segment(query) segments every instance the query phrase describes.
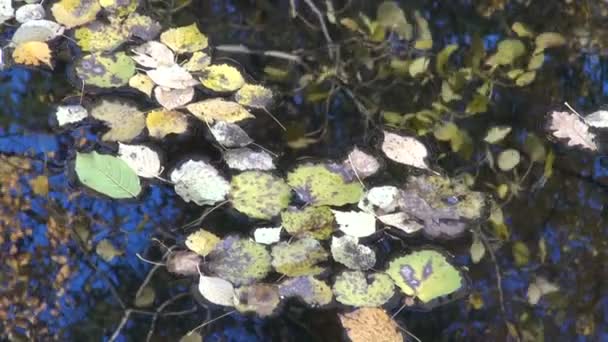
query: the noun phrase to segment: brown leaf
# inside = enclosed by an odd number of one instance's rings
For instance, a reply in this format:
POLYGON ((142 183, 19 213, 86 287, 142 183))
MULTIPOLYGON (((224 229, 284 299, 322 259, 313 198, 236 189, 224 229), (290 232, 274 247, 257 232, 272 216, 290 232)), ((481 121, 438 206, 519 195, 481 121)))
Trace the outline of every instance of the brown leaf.
POLYGON ((367 342, 371 341, 378 342, 401 342, 405 339, 398 330, 397 325, 387 313, 382 309, 365 307, 340 316, 341 323, 347 331, 347 334, 351 341, 356 342, 367 342))
POLYGON ((201 261, 201 257, 197 254, 193 252, 187 251, 178 251, 172 253, 168 258, 166 264, 167 270, 172 273, 183 275, 194 275, 198 274, 198 269, 197 267, 201 261))
POLYGON ((567 146, 580 146, 589 149, 593 151, 597 150, 597 146, 594 140, 596 135, 589 131, 589 128, 575 113, 553 111, 551 114, 549 129, 555 137, 560 138, 568 139, 567 146))

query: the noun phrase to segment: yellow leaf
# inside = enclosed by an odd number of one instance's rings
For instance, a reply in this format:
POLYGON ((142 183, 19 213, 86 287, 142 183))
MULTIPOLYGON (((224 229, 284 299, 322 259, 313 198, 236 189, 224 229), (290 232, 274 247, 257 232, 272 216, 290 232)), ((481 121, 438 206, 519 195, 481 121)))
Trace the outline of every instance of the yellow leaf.
POLYGON ((185 242, 186 246, 192 251, 202 256, 205 256, 209 254, 220 240, 216 235, 205 230, 201 229, 193 233, 188 236, 185 242))
POLYGON ((161 42, 166 45, 178 54, 190 52, 195 52, 206 48, 208 44, 208 38, 200 32, 196 24, 194 23, 190 25, 167 30, 161 34, 160 39, 161 42))
POLYGON ((189 111, 200 120, 206 121, 211 124, 216 120, 232 123, 238 122, 250 118, 254 118, 254 116, 242 106, 236 102, 223 100, 222 98, 213 98, 202 101, 193 103, 186 106, 189 111))
POLYGON ((245 83, 244 79, 239 70, 236 68, 227 64, 220 64, 218 65, 211 65, 203 70, 203 75, 200 79, 201 83, 207 88, 216 92, 231 92, 240 89, 245 83))
POLYGON ((46 42, 31 41, 29 42, 25 42, 18 45, 13 52, 12 56, 15 62, 26 65, 36 66, 40 66, 41 64, 45 64, 52 68, 51 59, 51 52, 46 42))
POLYGON ((148 113, 146 119, 146 126, 151 137, 162 139, 167 135, 172 133, 179 134, 183 133, 187 130, 188 122, 186 116, 182 112, 175 111, 158 110, 160 111, 153 111, 148 113))
POLYGON ((40 175, 30 180, 30 184, 34 193, 35 194, 41 196, 45 196, 48 194, 49 188, 48 180, 47 176, 43 175, 40 175))
POLYGON ((142 73, 138 73, 133 76, 129 79, 129 86, 140 91, 144 93, 150 98, 153 89, 155 85, 150 77, 142 73))
POLYGON ((97 0, 62 0, 51 6, 51 11, 57 22, 63 25, 68 29, 88 23, 96 19, 97 13, 101 10, 101 6, 97 0))

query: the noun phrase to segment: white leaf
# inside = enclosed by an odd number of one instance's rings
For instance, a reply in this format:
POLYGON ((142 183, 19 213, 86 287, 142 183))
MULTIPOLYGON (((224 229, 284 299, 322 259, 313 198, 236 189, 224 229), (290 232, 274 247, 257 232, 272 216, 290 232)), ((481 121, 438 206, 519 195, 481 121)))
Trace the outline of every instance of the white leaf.
POLYGON ((271 155, 264 151, 257 152, 247 148, 239 148, 226 151, 224 154, 224 159, 229 167, 230 169, 245 170, 269 170, 276 169, 271 155))
POLYGON ((258 243, 269 245, 280 241, 280 235, 283 227, 278 226, 280 227, 256 228, 254 232, 254 240, 258 243))
POLYGON ((608 126, 608 111, 601 110, 592 113, 584 117, 585 122, 589 125, 593 127, 600 128, 607 128, 608 126))
POLYGON ((527 297, 529 304, 536 305, 542 296, 548 294, 559 291, 559 287, 555 284, 550 282, 545 278, 541 276, 537 276, 534 283, 530 283, 527 292, 527 297))
POLYGON ((355 170, 360 179, 364 179, 376 173, 380 168, 380 164, 377 159, 355 147, 349 154, 347 158, 344 160, 343 164, 348 166, 355 170))
POLYGON ((194 95, 194 88, 190 87, 183 89, 173 89, 160 86, 156 86, 154 90, 154 94, 155 98, 160 105, 169 110, 176 109, 174 108, 180 107, 188 103, 193 99, 194 95))
POLYGON ((23 42, 36 41, 48 41, 62 35, 65 31, 65 27, 55 22, 49 20, 41 19, 39 20, 31 20, 24 23, 16 30, 12 38, 12 44, 18 45, 23 42))
POLYGON ((159 66, 158 68, 147 71, 147 75, 152 79, 154 83, 160 86, 173 89, 186 89, 199 83, 195 80, 190 73, 180 66, 176 64, 169 66, 159 66))
POLYGON ((216 277, 209 277, 200 275, 198 289, 201 295, 210 302, 217 305, 228 306, 234 306, 234 299, 235 293, 233 285, 226 280, 216 277))
POLYGON ((175 64, 175 57, 173 52, 165 45, 157 41, 150 41, 130 50, 136 55, 131 57, 135 62, 145 67, 151 68, 168 67, 175 64))
POLYGON ((394 186, 378 186, 370 189, 358 203, 358 208, 364 211, 377 214, 382 214, 394 212, 398 206, 398 202, 401 196, 401 190, 394 186))
POLYGON ((252 143, 253 141, 249 136, 240 126, 235 123, 230 123, 223 121, 218 121, 209 129, 214 137, 222 146, 231 148, 232 147, 243 147, 248 145, 252 143))
POLYGON ((45 16, 45 10, 43 6, 39 4, 25 4, 17 9, 15 13, 15 18, 18 22, 23 23, 27 22, 27 21, 43 19, 45 16))
POLYGON ((355 270, 367 270, 373 267, 376 262, 376 256, 374 251, 370 248, 364 245, 358 243, 358 238, 348 235, 338 238, 332 236, 331 249, 332 256, 335 261, 343 264, 349 268, 355 270))
POLYGON ((55 114, 59 126, 63 126, 67 124, 75 123, 84 120, 88 116, 88 112, 83 106, 79 105, 65 105, 61 106, 58 106, 55 114))
POLYGON ((341 231, 348 235, 356 237, 366 237, 376 232, 376 220, 373 214, 362 212, 358 212, 352 211, 348 212, 344 212, 336 210, 332 210, 332 211, 341 231))
POLYGON ((119 148, 118 153, 119 158, 126 162, 135 172, 139 176, 146 178, 154 178, 159 176, 161 172, 161 165, 159 156, 157 152, 146 146, 142 145, 132 145, 124 144, 119 142, 119 148))
POLYGON ((171 172, 170 179, 175 185, 175 191, 186 202, 192 201, 199 205, 211 205, 217 202, 224 200, 230 189, 230 185, 227 180, 222 177, 214 167, 202 161, 189 160, 171 172))
POLYGON ((424 169, 429 169, 424 159, 428 156, 428 152, 425 146, 420 142, 414 138, 410 137, 402 136, 386 131, 384 133, 384 139, 381 148, 387 157, 398 163, 424 169))
POLYGON ((13 18, 14 14, 14 9, 12 6, 12 1, 10 0, 0 0, 0 24, 1 24, 10 19, 13 18))
POLYGON ((485 254, 486 250, 484 245, 477 235, 478 234, 474 234, 473 236, 473 240, 470 249, 470 253, 472 261, 476 264, 477 263, 482 259, 485 254))
POLYGON ((415 221, 410 219, 410 218, 407 214, 400 212, 396 213, 378 216, 378 220, 384 224, 401 230, 408 234, 414 233, 422 229, 424 226, 415 221))
POLYGON ((580 146, 592 150, 597 150, 597 146, 594 141, 595 135, 589 131, 589 128, 575 113, 553 111, 551 114, 549 129, 555 137, 568 139, 567 146, 580 146))

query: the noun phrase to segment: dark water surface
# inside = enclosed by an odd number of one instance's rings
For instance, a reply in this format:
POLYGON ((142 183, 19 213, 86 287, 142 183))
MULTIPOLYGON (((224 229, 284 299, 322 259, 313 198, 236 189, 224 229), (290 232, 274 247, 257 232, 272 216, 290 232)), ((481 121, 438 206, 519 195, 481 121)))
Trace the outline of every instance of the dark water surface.
MULTIPOLYGON (((535 341, 608 341, 608 158, 604 144, 597 153, 577 149, 551 138, 546 128, 547 113, 563 107, 565 100, 584 114, 600 109, 608 97, 608 18, 602 3, 558 1, 462 1, 401 1, 404 9, 419 9, 430 24, 436 51, 449 43, 469 46, 475 34, 482 38, 486 50, 492 50, 515 21, 525 22, 537 32, 556 31, 567 37, 567 46, 549 52, 535 82, 526 87, 495 87, 487 112, 458 122, 468 129, 477 148, 471 160, 438 157, 450 149, 430 136, 425 141, 433 153, 431 164, 451 175, 464 171, 479 175, 475 186, 485 191, 484 184, 499 184, 513 179, 479 166, 485 154, 481 143, 487 127, 499 124, 512 126, 513 132, 501 146, 521 149, 526 136, 535 132, 556 155, 552 176, 544 183, 536 182, 543 176, 543 164, 533 166, 518 195, 503 207, 509 238, 495 243, 495 262, 488 254, 476 265, 469 256, 470 236, 439 242, 416 238, 402 242, 409 246, 432 244, 445 247, 468 272, 471 294, 428 311, 403 309, 394 319, 423 341, 501 341, 512 340, 535 341), (537 305, 528 304, 527 289, 538 275, 558 285, 560 290, 542 298, 537 305), (504 311, 500 307, 496 274, 500 274, 504 311), (588 33, 590 44, 574 35, 578 28, 588 33), (480 16, 500 4, 505 6, 488 17, 480 16), (523 256, 525 264, 515 262, 523 256)), ((92 122, 76 130, 57 130, 50 118, 54 104, 79 97, 79 91, 70 84, 70 65, 61 60, 53 71, 12 66, 0 72, 0 161, 2 198, 0 204, 0 285, 0 328, 8 340, 108 341, 121 321, 125 322, 116 339, 122 341, 162 341, 177 341, 194 326, 229 311, 203 304, 192 279, 172 275, 160 268, 148 282, 156 296, 153 307, 134 308, 135 293, 153 265, 142 262, 135 254, 157 261, 163 256, 158 240, 182 243, 185 232, 178 227, 200 216, 202 208, 184 204, 169 185, 154 181, 137 201, 115 201, 91 194, 78 185, 71 170, 76 151, 115 151, 115 146, 99 141, 104 128, 92 122), (123 255, 105 263, 92 246, 107 238, 123 251, 123 255), (35 192, 30 182, 39 175, 48 175, 49 193, 43 197, 35 192), (168 307, 154 315, 163 302, 168 307)), ((243 44, 255 49, 301 53, 312 71, 263 56, 215 51, 214 58, 238 62, 251 78, 271 87, 280 96, 271 112, 290 129, 285 133, 265 114, 244 126, 257 143, 282 155, 277 165, 287 171, 301 158, 340 158, 355 144, 372 149, 377 143, 381 119, 365 117, 346 92, 339 89, 331 101, 311 102, 297 88, 299 79, 327 62, 326 43, 314 17, 303 1, 295 1, 304 20, 290 18, 290 1, 195 1, 171 18, 172 26, 197 22, 213 44, 243 44), (290 149, 285 142, 325 125, 327 131, 317 142, 304 149, 290 149), (288 81, 276 82, 263 71, 268 65, 288 69, 292 74, 288 81)), ((233 313, 201 329, 205 341, 338 341, 346 338, 336 314, 345 308, 338 305, 312 311, 296 301, 290 301, 273 317, 266 319, 233 313)), ((359 88, 358 92, 380 102, 377 111, 415 112, 414 98, 429 96, 427 88, 387 86, 385 90, 359 88)), ((222 156, 204 141, 205 129, 201 125, 185 138, 169 138, 163 142, 167 169, 188 155, 203 154, 217 162, 222 156)), ((222 236, 229 232, 249 233, 251 223, 228 208, 207 216, 204 226, 222 236)), ((359 12, 373 16, 379 1, 332 1, 336 9, 348 6, 338 16, 356 17, 359 12)), ((403 246, 386 236, 373 242, 374 247, 388 255, 403 246)), ((392 166, 381 176, 382 181, 399 182, 405 178, 405 168, 392 166)), ((341 31, 329 26, 335 41, 339 43, 341 31)), ((392 302, 386 307, 394 314, 401 303, 392 302)), ((11 28, 4 26, 2 38, 10 37, 11 28)), ((139 100, 139 96, 128 91, 120 94, 139 100)), ((342 62, 353 58, 346 49, 342 62)), ((85 93, 84 100, 91 100, 97 95, 85 93)), ((322 10, 326 2, 315 1, 322 10)))

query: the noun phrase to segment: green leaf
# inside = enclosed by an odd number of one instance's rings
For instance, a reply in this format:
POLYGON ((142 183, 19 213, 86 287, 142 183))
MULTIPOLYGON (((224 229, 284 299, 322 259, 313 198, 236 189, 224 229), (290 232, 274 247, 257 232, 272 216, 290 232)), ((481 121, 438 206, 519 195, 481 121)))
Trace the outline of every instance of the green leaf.
POLYGON ((75 167, 76 174, 81 182, 86 186, 98 192, 117 199, 136 197, 141 191, 141 187, 139 178, 126 162, 117 157, 106 155, 101 155, 96 152, 90 153, 77 153, 75 167))
POLYGON ((310 206, 303 209, 289 208, 281 213, 282 225, 289 234, 293 236, 304 237, 306 236, 321 240, 328 239, 332 234, 335 221, 334 216, 329 208, 325 206, 317 207, 310 206))
POLYGON ((383 1, 378 7, 376 17, 378 24, 397 33, 402 39, 409 40, 413 38, 413 26, 409 24, 402 9, 400 7, 398 3, 394 1, 383 1))
POLYGON ((96 249, 96 253, 103 259, 107 262, 109 262, 114 258, 123 254, 123 251, 122 251, 118 249, 107 239, 103 239, 97 244, 96 249))
POLYGON ((529 70, 536 70, 541 68, 544 62, 545 57, 545 53, 536 53, 538 54, 533 54, 529 61, 527 68, 529 70))
POLYGON ((465 286, 465 281, 461 272, 450 263, 444 255, 434 250, 429 249, 425 250, 419 250, 391 261, 386 272, 393 280, 398 287, 408 296, 414 296, 420 299, 423 303, 427 303, 433 300, 453 293, 461 289, 465 286))
POLYGON ((303 238, 290 243, 282 242, 272 247, 272 265, 277 272, 294 277, 308 275, 315 275, 320 273, 325 269, 317 265, 317 264, 328 259, 328 254, 318 241, 311 238, 303 238))
POLYGON ((525 243, 524 243, 520 241, 517 241, 513 244, 512 248, 512 252, 515 263, 518 267, 520 267, 524 266, 529 263, 530 259, 530 251, 525 243))
POLYGON ((437 73, 441 76, 444 76, 446 73, 446 68, 449 58, 453 52, 454 52, 458 49, 458 45, 456 44, 450 44, 442 49, 438 54, 436 58, 436 69, 437 73))
POLYGON ((194 52, 205 49, 208 45, 208 38, 200 32, 196 24, 194 22, 193 24, 176 28, 169 29, 161 34, 160 39, 161 42, 166 45, 178 54, 189 52, 194 52))
POLYGON ((374 273, 367 276, 362 271, 345 271, 337 276, 336 280, 333 286, 333 291, 337 301, 343 304, 359 307, 377 307, 386 303, 394 295, 394 284, 390 277, 382 273, 374 273))
POLYGON ((80 60, 76 62, 76 75, 85 82, 85 85, 92 85, 103 88, 121 87, 127 85, 130 79, 135 73, 135 62, 123 52, 116 52, 118 53, 106 54, 96 53, 83 56, 80 60))
POLYGON ((84 51, 96 52, 114 50, 127 40, 129 34, 119 26, 110 24, 105 24, 99 21, 94 21, 86 25, 78 28, 74 32, 74 37, 81 48, 84 51))
POLYGON ((246 215, 253 218, 264 219, 269 219, 280 213, 284 209, 288 206, 291 195, 291 191, 288 185, 281 179, 269 173, 258 171, 247 171, 233 177, 231 181, 231 188, 229 196, 234 208, 246 215))
POLYGON ((357 180, 349 181, 345 180, 342 175, 329 169, 327 165, 319 164, 314 165, 308 164, 298 167, 288 174, 287 179, 287 183, 294 189, 301 200, 313 206, 340 206, 352 203, 357 203, 363 194, 363 187, 357 180))
POLYGON ((535 40, 535 46, 534 55, 541 52, 548 48, 556 47, 564 45, 566 42, 566 40, 561 34, 553 32, 544 32, 537 36, 535 40))
POLYGON ((271 258, 265 246, 246 239, 242 239, 234 236, 228 236, 219 242, 207 257, 208 262, 206 264, 208 270, 214 275, 229 281, 236 286, 247 285, 264 278, 271 271, 271 258))
POLYGON ((526 48, 524 44, 520 40, 516 39, 506 39, 499 42, 496 53, 490 57, 486 63, 489 65, 494 66, 508 65, 512 63, 517 59, 522 56, 526 53, 526 48))

